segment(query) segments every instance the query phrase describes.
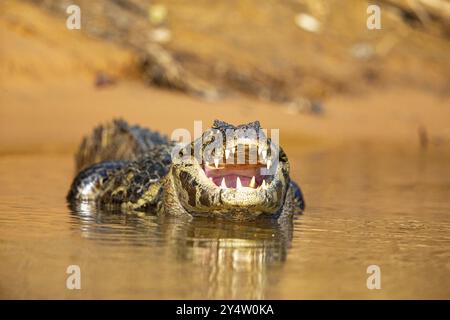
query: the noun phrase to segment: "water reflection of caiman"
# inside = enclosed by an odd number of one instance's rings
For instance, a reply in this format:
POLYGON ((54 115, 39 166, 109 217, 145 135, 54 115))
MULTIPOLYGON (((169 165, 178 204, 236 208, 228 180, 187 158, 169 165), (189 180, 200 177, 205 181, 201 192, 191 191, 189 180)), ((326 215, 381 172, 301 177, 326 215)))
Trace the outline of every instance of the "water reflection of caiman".
POLYGON ((179 262, 192 264, 184 267, 194 270, 199 283, 196 289, 204 298, 223 299, 265 299, 267 292, 277 280, 276 272, 282 272, 282 267, 292 240, 293 222, 289 220, 279 223, 273 220, 268 219, 256 221, 219 221, 208 218, 186 219, 162 216, 110 214, 112 212, 103 212, 86 204, 71 205, 75 222, 73 226, 80 229, 84 238, 102 242, 106 238, 116 237, 120 244, 126 248, 130 246, 155 246, 162 247, 170 253, 164 256, 179 262), (122 237, 120 233, 123 228, 127 228, 127 237, 122 237))
POLYGON ((92 134, 83 140, 77 155, 77 176, 74 180, 68 195, 69 202, 92 202, 103 208, 119 208, 123 211, 136 210, 168 214, 178 216, 211 216, 243 220, 258 217, 275 218, 283 220, 301 212, 304 208, 303 196, 298 186, 290 179, 288 158, 282 149, 266 137, 258 121, 237 127, 221 121, 215 121, 211 129, 205 131, 200 138, 183 146, 171 142, 157 133, 135 126, 129 126, 126 122, 119 120, 96 128, 92 134), (177 155, 177 161, 174 160, 173 154, 177 155))

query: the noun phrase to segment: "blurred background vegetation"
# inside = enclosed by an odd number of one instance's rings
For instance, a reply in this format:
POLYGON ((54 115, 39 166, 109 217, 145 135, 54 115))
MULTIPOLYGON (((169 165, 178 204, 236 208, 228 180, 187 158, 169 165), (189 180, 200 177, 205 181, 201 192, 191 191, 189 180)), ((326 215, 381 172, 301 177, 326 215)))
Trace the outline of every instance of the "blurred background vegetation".
MULTIPOLYGON (((137 54, 139 71, 149 82, 211 97, 218 94, 237 91, 270 100, 283 102, 298 97, 319 99, 341 92, 358 92, 368 86, 405 85, 426 88, 441 93, 449 93, 450 47, 450 3, 443 0, 399 0, 377 1, 350 0, 344 1, 304 0, 264 1, 250 0, 188 1, 172 0, 160 1, 138 0, 80 0, 75 2, 82 9, 82 31, 90 36, 110 41, 132 50, 137 54), (378 4, 382 9, 382 30, 369 30, 365 25, 369 15, 366 11, 369 4, 378 4)), ((74 1, 48 0, 35 0, 30 2, 60 15, 66 15, 66 8, 74 1)))

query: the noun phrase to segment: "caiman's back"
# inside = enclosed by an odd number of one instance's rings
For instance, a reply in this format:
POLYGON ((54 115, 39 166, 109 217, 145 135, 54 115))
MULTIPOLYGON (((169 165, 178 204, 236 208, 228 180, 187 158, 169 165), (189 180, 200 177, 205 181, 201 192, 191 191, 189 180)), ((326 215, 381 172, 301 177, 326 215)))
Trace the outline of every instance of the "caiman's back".
POLYGON ((140 156, 148 152, 157 146, 169 144, 167 137, 162 135, 157 132, 137 126, 130 126, 125 120, 117 119, 103 125, 96 127, 90 135, 84 138, 75 157, 76 167, 76 172, 79 172, 95 164, 103 161, 126 160, 130 161, 135 160, 140 156))

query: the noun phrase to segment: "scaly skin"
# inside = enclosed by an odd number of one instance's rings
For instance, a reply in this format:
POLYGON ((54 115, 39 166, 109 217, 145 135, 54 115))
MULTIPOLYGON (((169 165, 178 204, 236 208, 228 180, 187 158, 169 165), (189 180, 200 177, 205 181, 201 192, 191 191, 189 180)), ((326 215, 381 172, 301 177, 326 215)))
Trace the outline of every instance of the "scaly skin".
POLYGON ((76 156, 77 175, 73 182, 67 198, 70 203, 88 202, 107 209, 135 210, 181 216, 210 216, 234 219, 253 219, 259 217, 282 219, 288 218, 304 210, 304 201, 299 187, 290 180, 288 158, 281 148, 275 145, 262 133, 257 137, 250 135, 251 132, 262 132, 258 121, 237 127, 221 121, 215 121, 212 128, 203 133, 202 137, 189 144, 180 146, 155 132, 135 126, 129 126, 124 120, 116 120, 105 125, 97 127, 90 136, 84 139, 76 156), (274 172, 262 174, 262 168, 268 167, 275 162, 274 172), (251 158, 251 149, 258 153, 255 158, 251 158), (229 139, 220 139, 230 134, 235 134, 229 139), (217 162, 214 166, 210 165, 215 158, 217 162), (233 151, 231 159, 229 150, 233 151), (231 181, 233 185, 226 187, 231 181), (222 185, 218 182, 223 178, 222 185), (246 182, 241 185, 241 179, 246 182), (250 159, 256 159, 253 163, 250 159))

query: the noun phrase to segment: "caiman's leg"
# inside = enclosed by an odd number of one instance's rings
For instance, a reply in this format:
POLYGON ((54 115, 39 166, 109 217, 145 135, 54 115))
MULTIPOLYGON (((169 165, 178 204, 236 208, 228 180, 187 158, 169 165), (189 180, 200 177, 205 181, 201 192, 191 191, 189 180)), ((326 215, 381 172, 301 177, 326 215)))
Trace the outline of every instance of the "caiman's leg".
POLYGON ((294 200, 297 204, 299 208, 300 208, 303 212, 305 208, 305 204, 302 191, 301 190, 297 183, 291 181, 291 187, 293 191, 294 196, 294 200))
POLYGON ((300 188, 295 182, 291 181, 289 188, 287 191, 286 198, 281 210, 278 220, 281 224, 281 222, 291 221, 288 218, 292 217, 293 215, 300 214, 304 211, 305 207, 305 202, 300 188))
POLYGON ((129 161, 119 160, 114 161, 107 161, 101 162, 81 171, 74 180, 66 199, 71 202, 78 200, 95 200, 103 189, 103 187, 111 177, 129 163, 129 161))

